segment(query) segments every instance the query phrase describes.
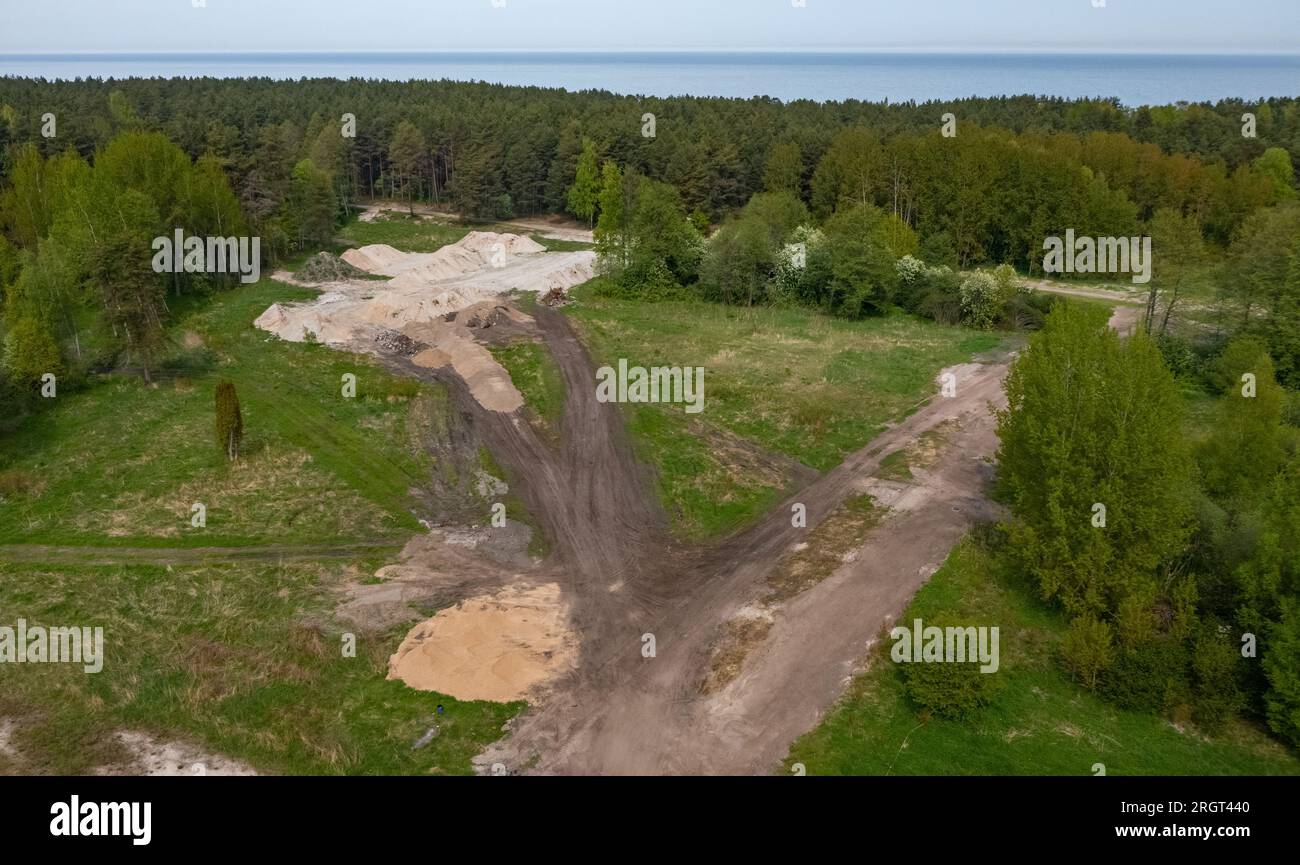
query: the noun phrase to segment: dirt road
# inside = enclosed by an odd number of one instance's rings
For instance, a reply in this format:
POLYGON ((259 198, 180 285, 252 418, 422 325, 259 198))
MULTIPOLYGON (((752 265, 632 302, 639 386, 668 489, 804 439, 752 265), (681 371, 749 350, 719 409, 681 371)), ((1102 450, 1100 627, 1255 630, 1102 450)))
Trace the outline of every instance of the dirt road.
POLYGON ((554 555, 536 579, 554 580, 563 587, 581 643, 579 665, 515 724, 511 735, 480 757, 481 764, 504 763, 508 770, 573 774, 750 773, 774 770, 792 740, 810 728, 843 691, 849 675, 888 616, 895 615, 968 527, 992 515, 983 495, 996 442, 988 406, 999 402, 1006 361, 960 367, 955 398, 937 397, 801 491, 743 533, 708 547, 686 547, 672 540, 656 503, 652 476, 633 456, 618 406, 596 402, 593 365, 562 314, 539 307, 538 330, 564 376, 567 396, 558 450, 543 443, 517 415, 484 410, 450 369, 424 370, 396 357, 387 362, 411 375, 437 378, 449 385, 459 411, 510 474, 520 495, 553 542, 554 555), (776 611, 771 634, 748 656, 736 681, 707 697, 699 689, 721 627, 766 593, 766 577, 776 563, 846 499, 868 490, 882 459, 940 424, 959 421, 940 460, 898 500, 897 510, 866 539, 856 559, 776 611), (807 528, 792 526, 791 507, 797 502, 807 506, 807 528), (654 657, 645 657, 646 635, 654 637, 654 657))
POLYGON ((278 544, 228 547, 211 546, 199 547, 145 547, 18 544, 0 545, 0 563, 9 562, 92 565, 97 564, 210 564, 255 561, 267 562, 286 561, 318 561, 324 559, 346 559, 401 547, 398 541, 384 541, 343 544, 278 544))
MULTIPOLYGON (((494 223, 499 226, 516 229, 550 239, 587 243, 595 243, 592 229, 572 220, 556 216, 544 218, 520 218, 494 223)), ((400 201, 375 201, 365 206, 360 216, 363 221, 372 221, 386 211, 404 215, 410 212, 429 219, 450 223, 461 222, 460 217, 448 211, 417 204, 412 206, 400 201)))
POLYGON ((1053 294, 1113 302, 1115 305, 1108 325, 1122 336, 1132 335, 1136 330, 1144 312, 1144 299, 1133 289, 1116 289, 1073 286, 1046 280, 1028 280, 1027 284, 1037 290, 1053 294))

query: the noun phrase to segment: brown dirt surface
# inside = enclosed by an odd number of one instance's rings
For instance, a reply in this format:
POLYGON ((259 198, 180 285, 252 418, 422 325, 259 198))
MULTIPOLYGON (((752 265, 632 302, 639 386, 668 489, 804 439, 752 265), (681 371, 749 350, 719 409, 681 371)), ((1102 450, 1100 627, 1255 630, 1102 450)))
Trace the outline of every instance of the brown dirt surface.
POLYGON ((399 357, 385 360, 395 370, 444 381, 466 420, 512 478, 512 485, 551 541, 553 553, 532 580, 553 579, 563 592, 573 633, 580 638, 575 668, 557 678, 505 738, 479 757, 481 764, 504 763, 510 771, 575 774, 744 773, 771 771, 784 756, 788 744, 810 728, 839 695, 885 620, 897 613, 967 529, 997 513, 985 496, 996 440, 990 406, 1002 405, 1006 355, 956 367, 957 396, 935 399, 793 495, 756 524, 726 540, 703 546, 686 546, 669 536, 650 472, 634 458, 618 406, 595 401, 594 366, 563 314, 539 306, 535 322, 565 381, 566 403, 560 425, 561 446, 553 451, 516 413, 487 411, 450 364, 428 370, 399 357), (881 460, 955 418, 923 479, 904 485, 895 507, 833 571, 774 606, 763 607, 772 570, 846 501, 872 489, 881 460), (771 616, 771 627, 752 627, 736 620, 756 608, 771 616), (798 501, 807 507, 808 529, 791 526, 791 505, 798 501), (649 634, 657 647, 651 657, 643 652, 649 634))
POLYGON ((551 583, 529 586, 510 586, 494 594, 470 598, 413 627, 389 661, 389 679, 399 679, 415 689, 447 694, 461 700, 513 701, 531 696, 539 686, 571 670, 576 657, 576 640, 567 627, 567 616, 558 585, 551 583))

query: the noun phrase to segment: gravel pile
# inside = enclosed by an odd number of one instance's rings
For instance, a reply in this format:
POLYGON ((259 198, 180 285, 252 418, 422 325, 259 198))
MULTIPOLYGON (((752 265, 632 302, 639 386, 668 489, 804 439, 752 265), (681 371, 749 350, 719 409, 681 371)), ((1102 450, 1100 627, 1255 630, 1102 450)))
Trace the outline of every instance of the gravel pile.
POLYGON ((403 357, 411 357, 429 347, 425 344, 415 341, 401 333, 390 330, 384 330, 375 336, 374 343, 383 352, 403 357))
POLYGON ((308 260, 304 266, 293 275, 299 281, 315 283, 335 282, 365 278, 366 273, 329 252, 321 252, 308 260))

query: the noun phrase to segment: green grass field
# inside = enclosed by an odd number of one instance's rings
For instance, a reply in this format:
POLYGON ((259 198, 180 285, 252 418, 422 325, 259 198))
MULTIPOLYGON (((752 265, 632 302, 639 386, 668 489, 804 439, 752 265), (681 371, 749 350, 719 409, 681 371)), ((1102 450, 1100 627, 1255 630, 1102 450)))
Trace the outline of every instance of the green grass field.
POLYGON ((686 415, 681 406, 628 405, 629 425, 641 456, 658 470, 663 501, 680 535, 697 538, 715 536, 743 525, 780 500, 787 491, 795 462, 823 472, 916 408, 934 392, 934 380, 941 369, 998 346, 1003 340, 998 335, 939 325, 903 315, 849 322, 802 309, 740 308, 690 301, 650 303, 603 298, 584 288, 577 293, 580 302, 567 308, 598 364, 614 364, 623 357, 632 365, 699 366, 705 368, 705 408, 699 415, 686 415))
POLYGON ((13 720, 12 742, 23 762, 0 756, 0 771, 82 772, 122 759, 111 733, 124 728, 190 741, 272 773, 467 773, 470 757, 501 735, 501 724, 521 708, 519 704, 465 703, 386 680, 386 661, 406 630, 360 636, 355 659, 341 656, 341 628, 330 615, 344 581, 365 581, 419 528, 411 492, 438 469, 424 446, 428 427, 448 420, 445 389, 391 376, 369 360, 321 346, 283 342, 251 326, 270 303, 308 298, 313 292, 264 281, 180 305, 171 336, 178 347, 154 387, 132 377, 101 377, 66 392, 0 440, 0 543, 167 548, 272 546, 265 558, 236 564, 116 564, 8 564, 0 548, 0 623, 103 626, 108 657, 101 674, 64 664, 0 665, 0 720, 13 720), (214 388, 221 377, 236 383, 246 427, 242 459, 229 465, 213 440, 214 388), (278 564, 273 545, 377 544, 381 547, 346 558, 278 564), (437 704, 445 705, 438 736, 418 751, 410 746, 430 727, 437 704), (207 504, 207 528, 190 526, 192 502, 207 504), (341 376, 357 375, 357 397, 343 398, 341 376))
POLYGON ((367 222, 352 220, 340 230, 337 239, 348 247, 384 243, 406 252, 433 252, 447 244, 457 242, 471 231, 489 231, 527 235, 550 251, 569 251, 590 249, 592 244, 548 238, 516 227, 494 223, 477 224, 411 217, 394 212, 386 216, 367 222))
POLYGON ((196 567, 129 566, 77 567, 0 565, 0 605, 6 625, 21 615, 33 624, 104 627, 105 657, 102 672, 90 674, 73 664, 0 664, 0 717, 16 722, 11 742, 23 763, 0 756, 0 772, 81 773, 125 759, 111 733, 121 729, 146 731, 162 741, 178 738, 244 761, 265 772, 303 774, 468 774, 471 757, 501 734, 502 725, 522 704, 463 702, 386 680, 387 658, 403 634, 357 635, 356 657, 343 657, 341 628, 328 624, 334 587, 357 575, 349 565, 267 564, 196 567), (436 722, 441 731, 424 749, 412 750, 412 744, 436 722))
POLYGON ((1244 721, 1235 721, 1219 736, 1210 737, 1193 728, 1180 730, 1161 717, 1119 710, 1074 684, 1062 670, 1054 654, 1066 622, 1049 610, 991 553, 969 538, 957 547, 944 565, 919 592, 898 621, 939 620, 1000 627, 1001 663, 992 700, 968 721, 923 720, 904 692, 901 676, 888 654, 891 641, 883 638, 867 672, 855 679, 846 695, 817 728, 793 744, 785 768, 803 762, 808 775, 955 775, 1005 774, 1028 775, 1093 775, 1095 763, 1103 763, 1107 775, 1300 774, 1300 762, 1266 733, 1244 721))
POLYGON ((137 378, 108 377, 62 397, 6 438, 0 471, 24 477, 30 491, 6 498, 0 516, 0 543, 97 544, 192 546, 391 539, 395 546, 419 526, 409 510, 409 489, 428 475, 429 458, 410 445, 407 410, 415 397, 446 401, 441 389, 393 377, 366 359, 319 346, 285 343, 251 327, 251 321, 274 301, 306 298, 312 293, 265 280, 217 295, 209 305, 184 317, 171 331, 179 349, 154 387, 137 378), (230 465, 213 440, 213 398, 216 382, 223 377, 236 383, 245 426, 242 460, 230 465), (207 528, 190 527, 191 504, 207 506, 207 528), (357 397, 342 397, 342 375, 357 375, 357 397))
POLYGON ((558 441, 559 424, 563 413, 565 397, 565 385, 559 368, 550 354, 542 344, 529 340, 521 340, 506 346, 497 346, 490 349, 493 356, 507 371, 513 383, 521 393, 540 431, 553 441, 558 441))

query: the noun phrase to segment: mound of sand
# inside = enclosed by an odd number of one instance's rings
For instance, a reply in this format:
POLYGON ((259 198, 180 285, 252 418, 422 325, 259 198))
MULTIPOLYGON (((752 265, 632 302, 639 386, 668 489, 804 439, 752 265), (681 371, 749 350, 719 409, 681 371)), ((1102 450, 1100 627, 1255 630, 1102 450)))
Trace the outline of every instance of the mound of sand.
POLYGON ((528 237, 510 233, 472 231, 458 243, 465 248, 479 252, 486 260, 495 252, 498 244, 507 255, 523 255, 534 254, 546 251, 545 247, 528 237))
POLYGON ((389 281, 358 280, 330 282, 330 290, 311 303, 290 305, 275 304, 254 322, 256 326, 291 341, 304 341, 310 335, 324 343, 341 344, 372 338, 375 328, 401 331, 407 325, 427 323, 515 289, 545 294, 584 282, 593 276, 594 254, 589 252, 550 253, 528 237, 490 232, 474 232, 434 253, 405 253, 381 243, 345 251, 341 257, 347 265, 372 274, 392 275, 389 281))
POLYGON ((522 398, 504 370, 464 327, 442 328, 451 314, 477 307, 513 290, 551 295, 592 278, 595 260, 594 252, 550 252, 528 237, 506 233, 471 232, 455 244, 450 244, 433 253, 405 253, 383 243, 346 251, 341 257, 347 265, 369 273, 391 276, 387 281, 361 279, 334 281, 312 302, 300 304, 272 304, 253 324, 291 342, 311 340, 359 351, 376 351, 386 333, 396 332, 430 346, 413 360, 429 368, 452 364, 481 403, 492 410, 510 412, 522 407, 522 398))
POLYGON ((436 368, 450 364, 465 382, 476 400, 488 410, 507 413, 520 409, 524 403, 522 395, 512 381, 508 373, 495 359, 487 349, 470 339, 458 336, 438 340, 436 347, 427 348, 411 357, 411 362, 418 366, 436 368))
POLYGON ((462 700, 489 700, 502 702, 523 699, 542 684, 573 669, 577 655, 577 642, 567 623, 567 612, 561 600, 559 585, 511 586, 496 594, 474 597, 445 610, 413 628, 390 659, 388 679, 399 679, 414 689, 440 692, 462 700))
POLYGON ((340 256, 343 261, 365 272, 374 274, 393 275, 390 270, 399 271, 409 264, 414 254, 402 252, 387 244, 373 244, 354 249, 349 249, 340 256))

